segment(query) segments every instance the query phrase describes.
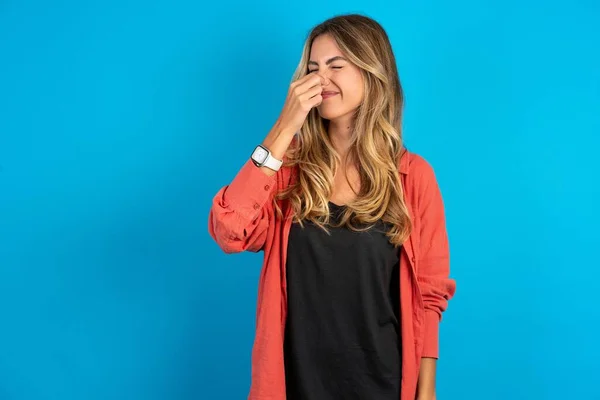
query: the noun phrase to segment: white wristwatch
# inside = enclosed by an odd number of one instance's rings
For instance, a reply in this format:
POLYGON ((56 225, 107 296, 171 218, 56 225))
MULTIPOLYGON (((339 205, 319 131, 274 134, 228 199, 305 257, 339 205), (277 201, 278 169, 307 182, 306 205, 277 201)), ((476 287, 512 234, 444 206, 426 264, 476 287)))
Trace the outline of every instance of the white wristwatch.
POLYGON ((272 170, 277 171, 279 170, 282 164, 282 160, 278 160, 272 156, 270 151, 265 147, 259 144, 254 150, 250 158, 257 167, 265 166, 272 170))

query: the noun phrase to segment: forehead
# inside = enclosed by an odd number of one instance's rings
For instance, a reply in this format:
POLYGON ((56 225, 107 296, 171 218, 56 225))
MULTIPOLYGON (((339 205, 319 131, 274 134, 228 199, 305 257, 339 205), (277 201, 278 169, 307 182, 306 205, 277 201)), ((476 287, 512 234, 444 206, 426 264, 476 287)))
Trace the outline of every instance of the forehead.
POLYGON ((325 61, 326 58, 330 58, 336 56, 344 56, 333 38, 329 34, 324 34, 317 37, 313 42, 311 47, 310 56, 310 60, 317 61, 325 61))

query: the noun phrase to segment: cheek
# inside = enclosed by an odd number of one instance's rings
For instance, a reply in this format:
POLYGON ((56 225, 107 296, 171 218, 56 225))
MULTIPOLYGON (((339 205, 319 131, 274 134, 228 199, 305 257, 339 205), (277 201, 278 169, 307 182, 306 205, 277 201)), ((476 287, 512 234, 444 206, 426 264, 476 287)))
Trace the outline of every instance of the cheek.
POLYGON ((343 99, 344 103, 348 103, 353 106, 357 104, 362 102, 363 97, 364 89, 362 82, 357 80, 353 80, 348 82, 344 85, 341 88, 343 94, 343 99))
POLYGON ((338 80, 340 88, 344 94, 345 100, 352 100, 353 103, 357 101, 362 101, 364 91, 364 87, 362 75, 358 72, 354 72, 342 77, 338 80))

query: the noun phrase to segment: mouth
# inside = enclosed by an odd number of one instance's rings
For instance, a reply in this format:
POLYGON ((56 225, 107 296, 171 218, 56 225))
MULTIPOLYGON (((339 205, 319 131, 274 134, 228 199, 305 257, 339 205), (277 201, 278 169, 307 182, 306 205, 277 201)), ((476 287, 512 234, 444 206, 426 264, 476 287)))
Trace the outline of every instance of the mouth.
POLYGON ((336 92, 323 92, 322 95, 323 100, 327 99, 328 98, 332 97, 340 93, 336 92))

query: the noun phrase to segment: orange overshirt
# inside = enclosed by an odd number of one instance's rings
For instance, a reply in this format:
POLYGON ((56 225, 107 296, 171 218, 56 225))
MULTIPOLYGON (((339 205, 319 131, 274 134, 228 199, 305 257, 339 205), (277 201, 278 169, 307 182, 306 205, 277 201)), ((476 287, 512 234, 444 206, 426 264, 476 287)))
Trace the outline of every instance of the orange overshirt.
MULTIPOLYGON (((288 236, 292 220, 276 218, 272 202, 273 195, 295 181, 295 167, 282 167, 274 176, 267 176, 248 159, 230 184, 221 188, 214 198, 209 217, 209 233, 225 253, 264 250, 264 259, 259 281, 256 322, 256 331, 252 353, 252 368, 251 385, 248 400, 286 400, 283 345, 287 306, 286 274, 285 267, 288 236)), ((403 245, 400 254, 400 295, 402 358, 401 400, 415 400, 421 357, 438 358, 438 341, 439 323, 450 299, 454 295, 456 284, 449 276, 449 249, 442 197, 432 168, 426 160, 419 155, 406 151, 399 161, 399 170, 413 227, 412 233, 403 245)), ((286 200, 278 202, 286 217, 292 214, 286 200)))

